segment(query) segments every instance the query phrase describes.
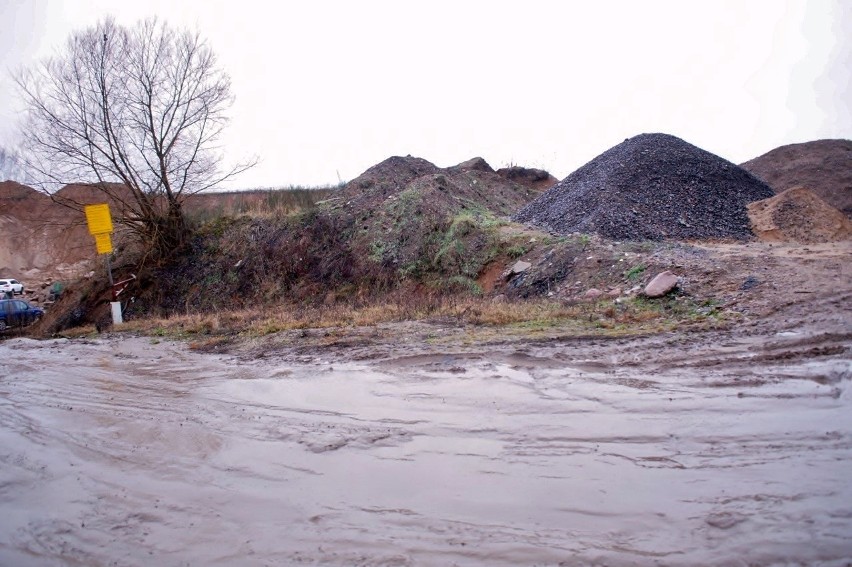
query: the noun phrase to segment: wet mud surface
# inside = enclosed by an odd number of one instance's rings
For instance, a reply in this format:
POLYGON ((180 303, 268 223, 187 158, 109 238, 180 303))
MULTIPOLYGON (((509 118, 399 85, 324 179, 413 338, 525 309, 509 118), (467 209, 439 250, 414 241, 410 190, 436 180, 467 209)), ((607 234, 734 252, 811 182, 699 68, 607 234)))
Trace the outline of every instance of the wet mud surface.
POLYGON ((680 565, 847 564, 852 556, 852 330, 846 317, 829 326, 744 333, 712 332, 627 339, 583 339, 459 348, 386 349, 371 360, 272 353, 263 357, 193 353, 184 344, 115 336, 91 341, 10 339, 0 345, 0 565, 680 565))

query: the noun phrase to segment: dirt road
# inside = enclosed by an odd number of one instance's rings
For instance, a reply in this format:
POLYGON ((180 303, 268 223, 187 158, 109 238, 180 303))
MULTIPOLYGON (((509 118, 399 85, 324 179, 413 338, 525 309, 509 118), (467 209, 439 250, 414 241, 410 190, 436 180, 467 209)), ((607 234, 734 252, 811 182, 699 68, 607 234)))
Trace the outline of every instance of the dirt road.
POLYGON ((847 564, 852 556, 852 362, 848 317, 821 326, 612 340, 577 340, 388 353, 366 363, 340 363, 340 357, 237 357, 194 353, 181 344, 117 337, 86 341, 11 339, 0 344, 0 565, 542 565, 847 564))

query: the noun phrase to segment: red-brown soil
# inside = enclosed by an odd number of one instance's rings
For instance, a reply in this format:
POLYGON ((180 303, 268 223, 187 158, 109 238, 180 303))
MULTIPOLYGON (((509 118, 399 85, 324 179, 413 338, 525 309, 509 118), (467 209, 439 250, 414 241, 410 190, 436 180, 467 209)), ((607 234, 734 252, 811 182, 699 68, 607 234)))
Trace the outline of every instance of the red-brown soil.
POLYGON ((742 164, 742 167, 766 181, 777 194, 794 187, 807 187, 827 203, 852 218, 852 140, 834 139, 826 139, 796 144, 781 146, 742 164))
POLYGON ((559 180, 543 169, 527 168, 519 166, 512 166, 510 167, 498 169, 495 173, 509 180, 540 192, 544 192, 554 186, 559 180))
POLYGON ((751 203, 747 206, 752 226, 752 230, 759 239, 765 241, 782 241, 806 243, 830 242, 852 238, 852 222, 840 211, 828 204, 809 189, 797 187, 785 191, 771 198, 751 203))

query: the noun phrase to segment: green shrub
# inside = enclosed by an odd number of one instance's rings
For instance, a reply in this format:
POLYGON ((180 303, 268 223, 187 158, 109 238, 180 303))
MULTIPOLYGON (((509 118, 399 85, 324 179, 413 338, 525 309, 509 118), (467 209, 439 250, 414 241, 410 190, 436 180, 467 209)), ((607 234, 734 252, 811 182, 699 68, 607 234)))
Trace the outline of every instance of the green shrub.
POLYGON ((629 281, 634 282, 641 278, 647 268, 646 264, 638 264, 625 271, 624 274, 625 279, 629 281))

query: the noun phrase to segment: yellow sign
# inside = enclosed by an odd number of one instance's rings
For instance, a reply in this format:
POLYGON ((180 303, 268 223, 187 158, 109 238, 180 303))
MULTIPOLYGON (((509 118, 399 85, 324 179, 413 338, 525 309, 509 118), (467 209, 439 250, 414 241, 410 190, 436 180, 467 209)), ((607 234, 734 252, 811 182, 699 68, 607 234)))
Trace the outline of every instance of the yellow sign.
POLYGON ((112 252, 113 248, 110 235, 109 233, 99 233, 94 235, 96 242, 97 254, 107 254, 112 252))
MULTIPOLYGON (((105 202, 104 204, 89 205, 85 206, 85 210, 89 231, 91 235, 108 234, 113 232, 113 227, 109 207, 105 202)), ((100 252, 100 246, 99 244, 99 254, 100 252)))

